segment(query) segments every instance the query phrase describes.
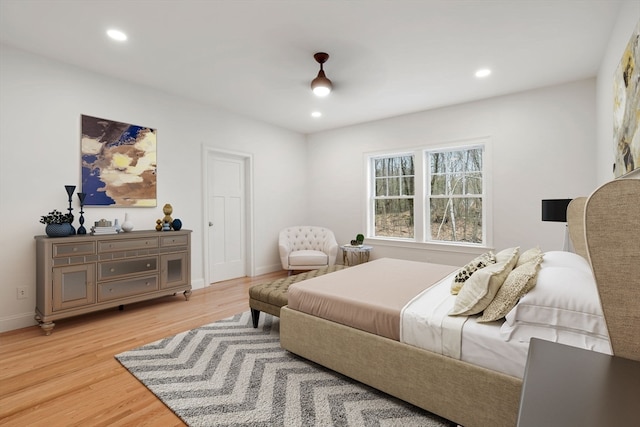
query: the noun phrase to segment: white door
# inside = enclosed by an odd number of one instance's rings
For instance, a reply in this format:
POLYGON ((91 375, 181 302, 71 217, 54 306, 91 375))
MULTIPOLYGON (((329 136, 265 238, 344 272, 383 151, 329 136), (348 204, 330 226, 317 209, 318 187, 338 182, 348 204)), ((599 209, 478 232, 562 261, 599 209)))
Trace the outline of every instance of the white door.
POLYGON ((208 158, 208 222, 209 276, 212 283, 246 276, 246 223, 245 200, 246 196, 245 185, 245 161, 242 157, 220 153, 209 153, 208 158))

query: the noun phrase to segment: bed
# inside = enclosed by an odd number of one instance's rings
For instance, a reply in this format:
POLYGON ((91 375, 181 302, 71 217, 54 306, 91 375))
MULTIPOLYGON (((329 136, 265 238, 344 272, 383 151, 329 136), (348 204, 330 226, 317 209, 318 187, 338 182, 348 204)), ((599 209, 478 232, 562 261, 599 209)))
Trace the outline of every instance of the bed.
POLYGON ((494 254, 498 259, 472 271, 455 296, 451 292, 462 271, 461 266, 446 266, 402 260, 380 259, 294 285, 289 290, 289 304, 281 309, 281 345, 285 349, 464 426, 515 426, 529 339, 533 336, 624 357, 640 359, 640 345, 637 333, 640 322, 637 305, 640 300, 640 285, 637 280, 630 285, 628 277, 640 277, 640 180, 622 179, 605 184, 589 197, 574 200, 568 210, 570 234, 576 253, 550 251, 535 257, 535 248, 507 248, 494 254), (517 290, 514 306, 499 304, 499 310, 489 309, 501 290, 512 289, 504 283, 530 283, 517 290), (512 280, 508 277, 522 265, 538 262, 528 280, 512 280), (474 292, 475 284, 488 275, 491 289, 483 295, 474 292), (517 251, 515 262, 508 257, 517 251))

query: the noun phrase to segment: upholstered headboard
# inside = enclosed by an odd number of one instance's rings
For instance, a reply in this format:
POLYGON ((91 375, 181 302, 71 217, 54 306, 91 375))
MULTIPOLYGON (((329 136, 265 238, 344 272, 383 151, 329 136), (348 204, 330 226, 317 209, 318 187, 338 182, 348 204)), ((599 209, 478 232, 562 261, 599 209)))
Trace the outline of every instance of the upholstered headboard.
POLYGON ((575 252, 586 259, 588 259, 585 236, 584 221, 584 214, 587 197, 580 197, 572 200, 567 207, 567 219, 569 236, 575 252))
POLYGON ((587 251, 597 284, 614 355, 640 361, 640 179, 618 179, 600 186, 586 201, 584 215, 585 238, 587 251))

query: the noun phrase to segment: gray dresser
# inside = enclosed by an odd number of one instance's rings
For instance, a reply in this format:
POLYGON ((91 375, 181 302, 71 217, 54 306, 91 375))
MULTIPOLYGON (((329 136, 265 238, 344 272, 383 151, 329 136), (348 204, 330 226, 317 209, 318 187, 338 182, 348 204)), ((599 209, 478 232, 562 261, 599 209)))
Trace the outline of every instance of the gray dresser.
POLYGON ((37 255, 36 312, 35 317, 46 335, 51 335, 55 320, 131 303, 183 292, 187 301, 191 293, 190 267, 191 263, 190 230, 161 232, 153 231, 138 231, 109 235, 88 235, 51 238, 44 236, 35 236, 37 255))

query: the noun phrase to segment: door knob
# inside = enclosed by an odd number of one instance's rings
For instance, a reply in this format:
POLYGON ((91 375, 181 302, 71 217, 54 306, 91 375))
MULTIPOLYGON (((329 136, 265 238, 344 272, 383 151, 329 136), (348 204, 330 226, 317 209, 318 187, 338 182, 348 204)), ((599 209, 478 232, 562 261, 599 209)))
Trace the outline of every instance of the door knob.
POLYGON ((209 227, 212 227, 213 226, 213 222, 209 221, 208 224, 209 227))

